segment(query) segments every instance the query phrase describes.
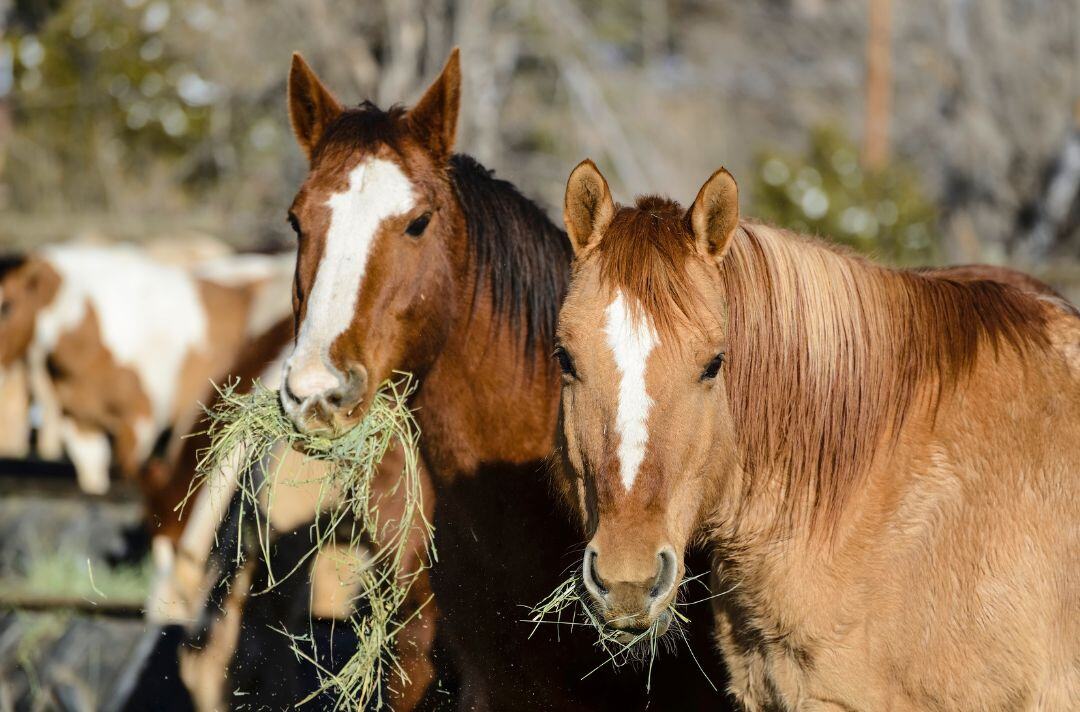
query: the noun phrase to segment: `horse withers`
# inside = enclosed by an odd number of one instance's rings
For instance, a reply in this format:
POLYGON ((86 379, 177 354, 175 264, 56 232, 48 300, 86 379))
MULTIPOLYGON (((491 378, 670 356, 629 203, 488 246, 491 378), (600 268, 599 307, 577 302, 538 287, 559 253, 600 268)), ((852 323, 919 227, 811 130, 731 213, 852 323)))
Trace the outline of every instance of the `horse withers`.
POLYGON ((705 183, 688 211, 666 198, 644 197, 631 207, 618 207, 597 167, 586 160, 570 175, 564 211, 576 261, 558 329, 565 461, 563 485, 575 498, 591 539, 583 557, 583 583, 608 624, 628 635, 666 626, 687 543, 699 536, 713 549, 716 633, 732 676, 730 689, 746 709, 944 710, 1075 709, 1080 702, 1080 326, 1073 310, 1040 287, 980 279, 961 269, 923 273, 888 269, 824 243, 739 217, 737 183, 722 169, 705 183))

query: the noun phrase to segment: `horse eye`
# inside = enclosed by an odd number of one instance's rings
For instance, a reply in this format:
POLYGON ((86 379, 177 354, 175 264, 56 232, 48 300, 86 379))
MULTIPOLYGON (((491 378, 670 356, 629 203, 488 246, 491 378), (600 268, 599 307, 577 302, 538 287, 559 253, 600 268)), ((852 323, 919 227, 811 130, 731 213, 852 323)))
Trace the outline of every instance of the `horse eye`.
POLYGON ((289 223, 291 227, 295 233, 298 239, 302 236, 300 227, 299 222, 295 215, 290 212, 287 217, 289 223))
POLYGON ((424 214, 412 221, 405 230, 407 234, 413 237, 420 237, 423 233, 430 222, 431 214, 429 213, 424 213, 424 214))
POLYGON ((700 377, 701 382, 714 379, 718 374, 720 369, 724 362, 725 357, 723 353, 719 353, 713 358, 705 368, 700 377))
POLYGON ((576 379, 577 376, 572 359, 562 346, 558 346, 553 353, 553 357, 558 361, 562 373, 566 376, 576 379))

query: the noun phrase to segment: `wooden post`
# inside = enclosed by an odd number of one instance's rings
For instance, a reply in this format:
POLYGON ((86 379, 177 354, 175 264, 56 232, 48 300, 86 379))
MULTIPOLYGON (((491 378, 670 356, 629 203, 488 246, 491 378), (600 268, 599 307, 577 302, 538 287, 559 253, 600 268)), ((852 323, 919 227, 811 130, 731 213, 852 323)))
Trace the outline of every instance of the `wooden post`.
POLYGON ((881 169, 888 163, 890 150, 889 127, 891 108, 892 69, 891 64, 891 0, 869 0, 869 28, 867 46, 866 102, 862 158, 864 167, 869 170, 881 169))

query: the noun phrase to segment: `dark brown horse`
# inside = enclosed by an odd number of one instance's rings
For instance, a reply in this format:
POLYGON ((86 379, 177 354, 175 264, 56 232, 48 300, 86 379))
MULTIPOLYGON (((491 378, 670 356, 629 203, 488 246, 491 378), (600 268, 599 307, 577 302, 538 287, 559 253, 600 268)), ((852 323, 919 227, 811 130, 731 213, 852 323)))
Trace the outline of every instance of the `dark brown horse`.
MULTIPOLYGON (((430 577, 440 611, 439 636, 446 641, 460 686, 462 710, 644 709, 649 703, 643 672, 602 670, 582 679, 602 662, 592 630, 541 629, 530 639, 531 626, 521 623, 529 607, 560 583, 559 573, 580 559, 581 535, 560 510, 545 470, 557 426, 558 370, 550 359, 556 315, 566 287, 571 253, 567 238, 538 207, 468 157, 453 154, 461 82, 456 50, 437 80, 412 109, 381 110, 370 103, 344 109, 297 55, 289 78, 289 109, 296 137, 310 160, 310 171, 288 214, 299 239, 295 292, 297 338, 281 391, 284 408, 300 430, 340 432, 362 417, 376 388, 398 370, 414 372, 421 384, 414 401, 421 430, 421 450, 436 490, 435 534, 438 558, 430 577)), ((652 709, 723 708, 726 698, 712 689, 685 651, 679 658, 661 658, 653 672, 652 709)), ((697 645, 696 655, 721 690, 724 676, 706 643, 697 645)))

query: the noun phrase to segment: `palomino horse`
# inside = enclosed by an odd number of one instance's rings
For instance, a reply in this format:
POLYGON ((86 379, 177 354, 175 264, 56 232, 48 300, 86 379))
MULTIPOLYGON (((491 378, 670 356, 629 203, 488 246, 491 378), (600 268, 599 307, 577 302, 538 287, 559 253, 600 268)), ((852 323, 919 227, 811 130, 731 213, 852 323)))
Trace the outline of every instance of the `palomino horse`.
POLYGON ((592 538, 584 556, 582 581, 610 625, 632 631, 666 624, 668 602, 682 573, 681 554, 692 536, 704 537, 714 552, 718 638, 732 676, 730 689, 746 709, 914 710, 1077 709, 1080 696, 1080 321, 1060 304, 998 282, 887 269, 808 238, 739 219, 737 185, 725 170, 711 176, 688 211, 663 198, 641 197, 635 207, 616 207, 596 166, 586 160, 569 177, 564 214, 577 259, 558 327, 567 490, 575 499, 592 538))
MULTIPOLYGON (((339 433, 363 416, 376 388, 398 370, 413 372, 422 384, 414 397, 422 457, 431 474, 436 495, 435 536, 438 558, 429 575, 440 611, 439 636, 451 653, 460 685, 462 710, 642 709, 648 702, 642 673, 627 672, 618 685, 608 669, 582 680, 597 664, 592 631, 541 629, 530 639, 531 627, 522 623, 528 607, 550 593, 580 536, 560 513, 545 470, 557 428, 558 371, 550 359, 555 320, 565 287, 571 255, 567 238, 540 209, 468 157, 452 154, 459 103, 460 69, 455 50, 440 76, 412 109, 343 108, 298 55, 294 57, 289 83, 289 110, 296 137, 310 160, 310 171, 288 214, 299 238, 295 304, 298 332, 281 391, 283 406, 300 430, 339 433)), ((652 696, 659 708, 676 699, 680 709, 723 703, 686 655, 682 661, 661 659, 654 670, 652 696)), ((698 649, 712 679, 723 680, 723 673, 698 649)))

